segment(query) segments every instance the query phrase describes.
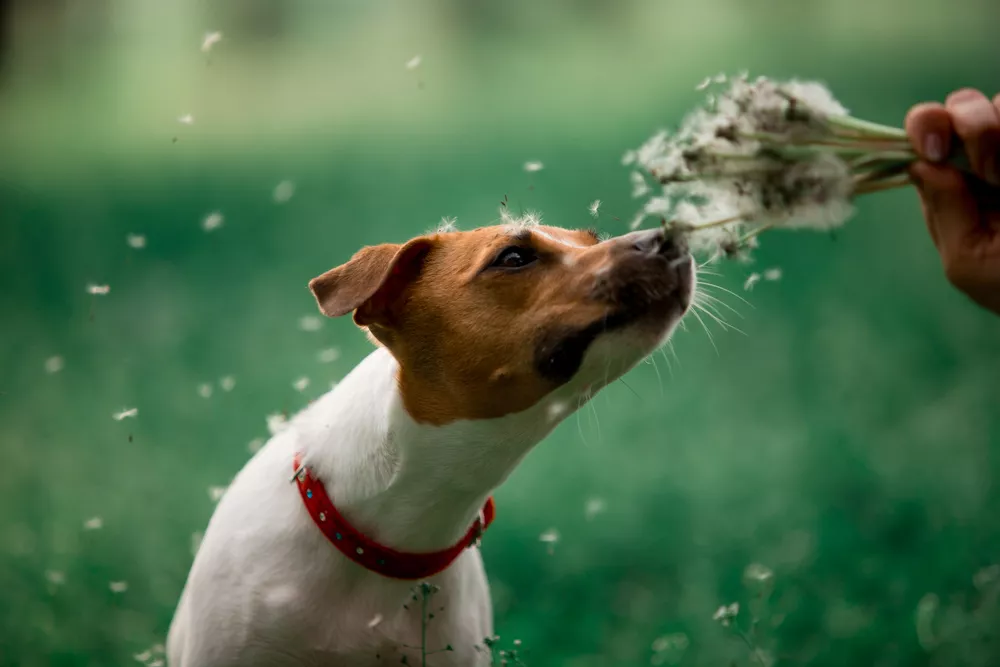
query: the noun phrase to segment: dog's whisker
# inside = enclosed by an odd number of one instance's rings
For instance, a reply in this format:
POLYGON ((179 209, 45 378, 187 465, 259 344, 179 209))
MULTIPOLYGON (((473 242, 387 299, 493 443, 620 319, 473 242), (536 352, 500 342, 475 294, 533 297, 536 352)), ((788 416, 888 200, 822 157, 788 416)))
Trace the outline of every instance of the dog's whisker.
MULTIPOLYGON (((719 351, 712 334, 704 320, 700 315, 697 308, 693 307, 690 311, 700 323, 717 355, 719 354, 719 351)), ((696 305, 692 300, 692 306, 696 305)))
POLYGON ((705 282, 700 282, 699 287, 703 286, 720 290, 731 295, 735 297, 749 306, 753 309, 753 305, 750 302, 740 295, 726 288, 716 284, 705 282))

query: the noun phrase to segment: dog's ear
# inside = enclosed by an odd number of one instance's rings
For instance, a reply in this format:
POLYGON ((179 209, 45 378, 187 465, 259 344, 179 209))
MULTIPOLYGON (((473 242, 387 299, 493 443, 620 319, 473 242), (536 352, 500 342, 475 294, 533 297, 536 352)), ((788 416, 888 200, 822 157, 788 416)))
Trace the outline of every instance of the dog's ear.
POLYGON ((322 313, 329 317, 337 317, 353 312, 355 322, 361 326, 384 321, 390 314, 391 307, 406 287, 419 273, 424 260, 433 245, 431 239, 420 237, 403 244, 384 244, 362 248, 346 263, 328 271, 310 281, 309 286, 322 313))

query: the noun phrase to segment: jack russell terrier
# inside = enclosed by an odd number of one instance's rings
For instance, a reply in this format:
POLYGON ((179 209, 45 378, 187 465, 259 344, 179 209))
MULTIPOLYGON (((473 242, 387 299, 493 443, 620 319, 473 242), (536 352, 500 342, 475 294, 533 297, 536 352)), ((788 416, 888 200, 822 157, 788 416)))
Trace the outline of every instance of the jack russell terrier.
POLYGON ((353 667, 400 664, 468 667, 492 662, 483 640, 493 633, 490 595, 477 540, 493 518, 492 494, 527 453, 563 419, 665 342, 691 303, 697 272, 684 242, 659 228, 602 241, 595 233, 509 220, 505 224, 468 231, 433 233, 403 243, 365 247, 344 264, 313 279, 309 285, 323 314, 334 317, 351 314, 377 347, 333 389, 303 410, 243 467, 216 508, 197 553, 169 631, 167 654, 170 667, 346 666, 353 667), (431 620, 424 618, 420 603, 410 604, 418 581, 435 586, 431 620))

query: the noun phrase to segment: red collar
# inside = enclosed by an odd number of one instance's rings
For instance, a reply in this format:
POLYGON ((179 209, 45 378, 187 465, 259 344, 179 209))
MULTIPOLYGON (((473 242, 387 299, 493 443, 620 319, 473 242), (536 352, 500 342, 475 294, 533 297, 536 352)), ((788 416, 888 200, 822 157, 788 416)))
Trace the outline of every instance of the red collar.
POLYGON ((349 559, 371 571, 390 578, 412 580, 427 578, 444 570, 467 548, 478 544, 480 536, 493 521, 495 514, 493 497, 488 498, 479 516, 462 539, 454 545, 441 551, 426 553, 403 553, 379 544, 364 535, 350 524, 337 510, 327 494, 322 483, 310 475, 309 469, 301 464, 300 455, 296 454, 294 461, 294 476, 304 504, 317 527, 337 549, 349 559))

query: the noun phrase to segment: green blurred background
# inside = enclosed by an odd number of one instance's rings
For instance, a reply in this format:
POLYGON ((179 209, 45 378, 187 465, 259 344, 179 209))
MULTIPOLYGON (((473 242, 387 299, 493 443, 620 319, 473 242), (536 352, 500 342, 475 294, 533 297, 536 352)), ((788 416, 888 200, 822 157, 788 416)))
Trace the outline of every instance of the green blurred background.
MULTIPOLYGON (((505 194, 513 210, 538 210, 551 225, 592 226, 587 204, 602 198, 600 229, 622 234, 636 208, 620 155, 700 101, 693 85, 719 70, 824 80, 857 116, 898 125, 910 104, 968 85, 1000 90, 999 12, 993 0, 641 1, 4 0, 0 93, 0 665, 136 665, 133 655, 163 640, 196 543, 213 509, 210 487, 226 485, 267 432, 266 414, 300 409, 369 352, 369 343, 347 320, 301 327, 315 309, 305 282, 370 243, 405 240, 451 215, 465 228, 491 223, 505 194), (208 55, 199 48, 206 31, 224 35, 208 55), (201 222, 216 210, 225 224, 206 234, 201 222), (275 188, 293 182, 294 197, 276 202, 275 188), (137 406, 138 417, 115 422, 112 412, 137 406), (90 282, 112 286, 105 297, 86 294, 90 282), (129 247, 127 234, 145 235, 146 248, 129 247), (317 357, 331 347, 340 352, 333 362, 317 357)), ((1000 320, 978 310, 945 284, 913 193, 905 191, 872 197, 836 236, 800 233, 766 237, 754 266, 726 263, 712 280, 744 296, 752 306, 726 295, 746 336, 712 327, 715 349, 695 320, 675 336, 676 357, 642 365, 542 443, 498 492, 499 519, 483 543, 502 645, 518 637, 527 665, 986 665, 1000 665, 1000 489, 1000 320), (711 618, 717 606, 740 601, 740 627, 758 617, 753 650, 711 618), (742 291, 748 273, 780 266, 784 278, 742 291), (742 575, 754 562, 774 572, 766 592, 742 575), (553 546, 538 539, 552 528, 561 536, 553 546)))

